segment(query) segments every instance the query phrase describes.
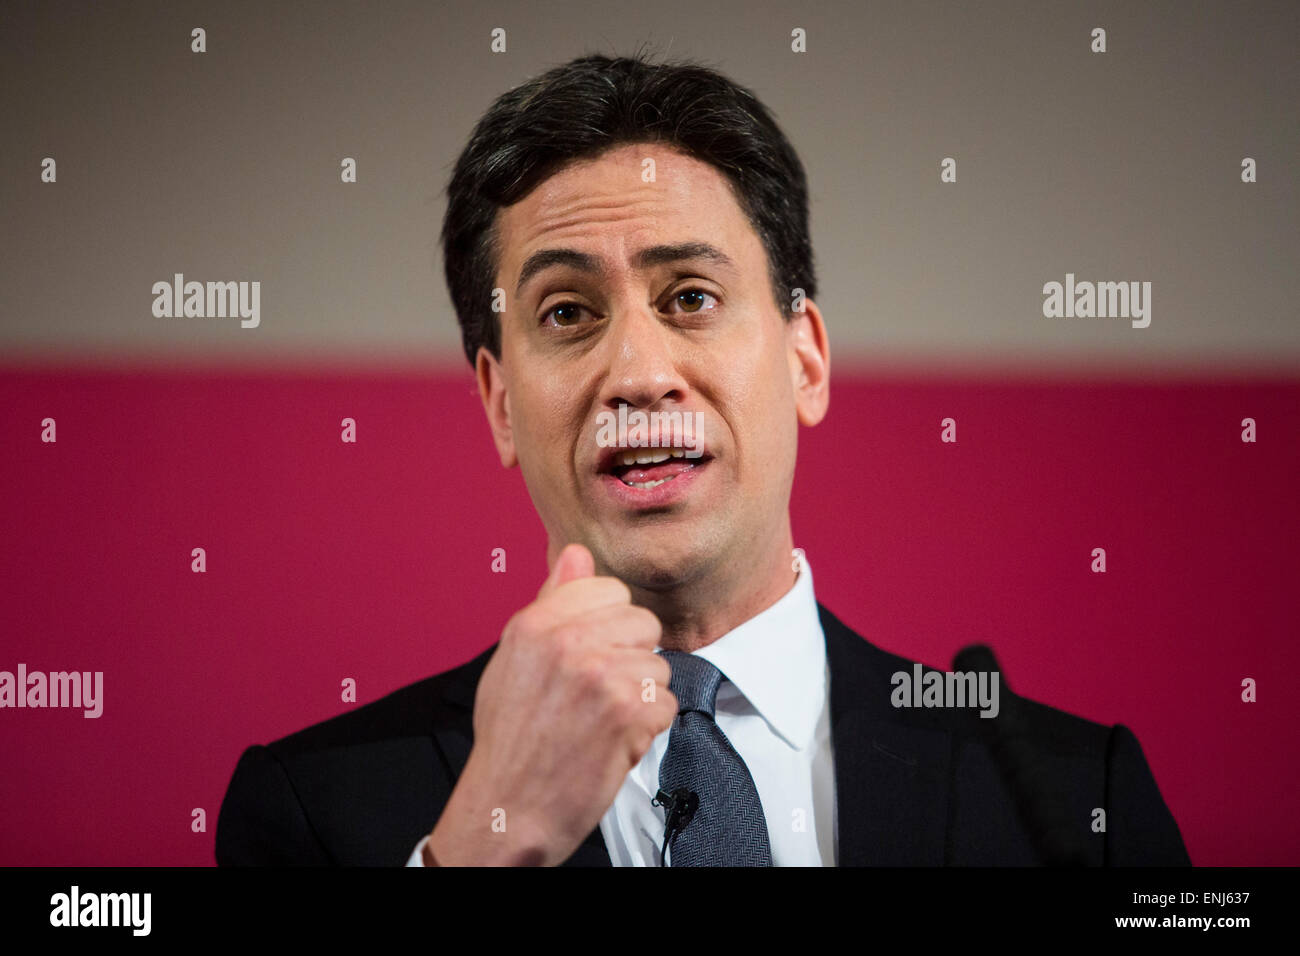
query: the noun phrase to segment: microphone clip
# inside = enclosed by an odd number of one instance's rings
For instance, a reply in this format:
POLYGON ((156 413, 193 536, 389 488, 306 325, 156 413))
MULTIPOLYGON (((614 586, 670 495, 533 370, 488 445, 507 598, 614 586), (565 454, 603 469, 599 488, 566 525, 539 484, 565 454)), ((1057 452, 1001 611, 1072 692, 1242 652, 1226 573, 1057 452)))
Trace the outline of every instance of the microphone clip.
POLYGON ((662 806, 666 808, 665 829, 663 845, 661 849, 661 865, 665 865, 667 849, 673 837, 682 831, 689 823, 694 816, 699 806, 699 797, 695 792, 687 788, 676 788, 670 792, 660 789, 652 800, 652 806, 662 806))

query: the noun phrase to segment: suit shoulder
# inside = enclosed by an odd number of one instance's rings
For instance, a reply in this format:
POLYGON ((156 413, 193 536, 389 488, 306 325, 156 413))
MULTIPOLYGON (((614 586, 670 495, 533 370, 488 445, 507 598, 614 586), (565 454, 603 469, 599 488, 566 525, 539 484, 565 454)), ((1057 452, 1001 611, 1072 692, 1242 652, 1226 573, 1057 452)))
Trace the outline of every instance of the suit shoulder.
MULTIPOLYGON (((1001 719, 1004 729, 1009 723, 1035 747, 1063 754, 1096 757, 1105 756, 1117 727, 1096 722, 1029 698, 1012 694, 999 674, 1000 718, 981 719, 975 713, 952 708, 920 708, 893 711, 896 718, 956 733, 961 736, 983 736, 1001 719)), ((947 672, 878 647, 847 626, 826 608, 820 608, 832 663, 852 661, 851 668, 869 676, 873 697, 887 703, 894 689, 893 675, 901 673, 911 676, 919 663, 923 674, 947 672)))
POLYGON ((317 723, 268 744, 267 748, 278 757, 284 758, 315 751, 387 740, 400 737, 425 736, 457 720, 463 721, 467 712, 471 713, 478 681, 487 662, 496 648, 495 644, 471 660, 435 675, 397 689, 378 699, 342 714, 317 723))
POLYGON ((1124 724, 1105 725, 1006 691, 999 673, 996 718, 978 715, 991 700, 981 694, 980 706, 925 706, 890 699, 900 672, 915 686, 915 674, 948 673, 876 647, 821 608, 831 672, 833 721, 838 687, 841 713, 862 712, 899 745, 919 747, 918 741, 929 741, 931 758, 940 778, 951 771, 954 819, 960 819, 957 858, 986 865, 991 861, 1021 865, 1032 860, 1078 856, 1068 845, 1078 839, 1069 836, 1057 849, 1070 853, 1046 853, 1028 831, 1068 833, 1078 821, 1091 821, 1096 808, 1105 808, 1107 824, 1103 843, 1089 842, 1082 856, 1096 863, 1110 865, 1188 865, 1189 860, 1178 826, 1162 797, 1135 735, 1124 724), (1026 801, 1037 810, 1031 825, 1020 818, 1026 801))

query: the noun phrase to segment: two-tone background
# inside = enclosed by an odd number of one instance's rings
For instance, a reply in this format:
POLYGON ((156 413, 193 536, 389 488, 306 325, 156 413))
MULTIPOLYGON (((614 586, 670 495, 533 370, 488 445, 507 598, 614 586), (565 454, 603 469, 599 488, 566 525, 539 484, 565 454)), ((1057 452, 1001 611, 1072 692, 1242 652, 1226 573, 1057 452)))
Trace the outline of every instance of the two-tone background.
POLYGON ((1134 729, 1197 864, 1300 863, 1297 608, 1300 464, 1300 206, 1297 195, 1300 7, 1293 3, 646 3, 5 3, 0 18, 0 670, 103 671, 103 716, 86 720, 78 709, 0 709, 0 864, 210 864, 218 807, 239 753, 465 660, 489 645, 545 576, 544 537, 518 473, 500 470, 460 346, 436 244, 448 172, 478 116, 500 92, 582 52, 655 52, 706 61, 759 93, 797 146, 811 179, 814 244, 833 357, 830 417, 802 435, 792 517, 823 602, 875 644, 943 668, 970 641, 992 643, 1011 689, 1089 718, 1134 729), (238 318, 155 317, 153 284, 178 274, 195 281, 259 281, 260 325, 243 329, 238 318), (1043 316, 1043 285, 1075 280, 1151 282, 1151 322, 1043 316), (491 572, 494 548, 507 549, 507 573, 491 572), (956 420, 957 442, 940 442, 942 419, 956 420), (357 442, 340 441, 342 419, 357 421, 357 442), (340 181, 344 159, 356 160, 357 182, 340 181), (191 571, 193 548, 205 549, 206 572, 191 571), (357 703, 342 701, 343 680, 356 681, 357 703), (492 52, 493 29, 505 29, 506 52, 492 52))

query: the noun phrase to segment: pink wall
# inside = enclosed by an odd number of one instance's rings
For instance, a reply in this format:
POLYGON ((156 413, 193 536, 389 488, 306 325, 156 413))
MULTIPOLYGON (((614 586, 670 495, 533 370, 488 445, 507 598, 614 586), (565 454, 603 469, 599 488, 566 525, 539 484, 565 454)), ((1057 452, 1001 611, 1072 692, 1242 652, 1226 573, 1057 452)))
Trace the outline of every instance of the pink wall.
MULTIPOLYGON (((434 374, 136 369, 12 369, 0 376, 0 539, 0 670, 104 670, 104 716, 54 709, 0 710, 0 864, 210 864, 219 802, 240 751, 342 711, 340 680, 355 677, 361 703, 468 658, 492 642, 505 619, 533 595, 544 573, 543 535, 518 473, 500 470, 466 369, 434 374), (359 444, 340 443, 338 421, 357 418, 359 444), (192 547, 207 548, 207 574, 189 571, 192 547), (489 552, 507 548, 508 573, 491 574, 489 552), (57 419, 58 444, 39 441, 39 422, 57 419), (191 809, 207 809, 207 833, 191 833, 191 809)), ((1134 728, 1197 864, 1300 864, 1300 820, 1294 812, 1300 706, 1295 689, 1300 467, 1300 381, 1033 384, 1027 380, 848 375, 837 369, 829 420, 804 434, 793 505, 796 543, 808 552, 821 601, 879 646, 946 668, 955 649, 976 639, 993 643, 1012 689, 1092 719, 1134 728), (1243 445, 1238 422, 1248 415, 1259 421, 1259 442, 1243 445), (957 418, 959 443, 940 444, 938 421, 957 418), (1106 547, 1109 573, 1089 573, 1089 552, 1106 547), (1241 678, 1258 680, 1258 703, 1240 702, 1241 678)))

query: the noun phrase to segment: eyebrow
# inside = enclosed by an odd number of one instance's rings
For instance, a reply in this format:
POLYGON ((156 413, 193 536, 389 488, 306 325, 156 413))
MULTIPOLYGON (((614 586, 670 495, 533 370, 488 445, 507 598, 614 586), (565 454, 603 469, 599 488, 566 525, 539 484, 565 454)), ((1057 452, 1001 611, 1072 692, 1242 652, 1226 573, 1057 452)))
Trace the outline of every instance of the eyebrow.
MULTIPOLYGON (((730 257, 709 243, 692 241, 682 243, 651 246, 639 251, 632 258, 633 267, 641 269, 682 261, 701 259, 710 261, 734 270, 735 266, 730 257)), ((543 270, 556 266, 566 266, 585 273, 599 275, 606 271, 597 256, 566 248, 538 250, 527 258, 522 267, 516 289, 517 296, 527 282, 543 270)))

